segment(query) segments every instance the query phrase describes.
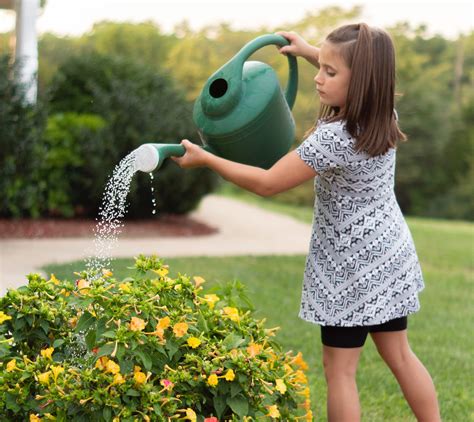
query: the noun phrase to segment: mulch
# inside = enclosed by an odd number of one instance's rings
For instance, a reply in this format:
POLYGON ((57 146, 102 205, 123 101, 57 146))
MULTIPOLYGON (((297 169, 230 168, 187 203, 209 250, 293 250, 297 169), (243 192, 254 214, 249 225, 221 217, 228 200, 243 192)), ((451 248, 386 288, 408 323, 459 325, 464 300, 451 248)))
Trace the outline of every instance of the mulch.
MULTIPOLYGON (((95 220, 77 219, 66 220, 56 219, 19 219, 15 220, 5 219, 0 219, 0 239, 25 238, 55 238, 78 237, 85 238, 94 236, 93 230, 96 224, 95 220)), ((171 237, 177 236, 181 237, 198 236, 202 236, 217 233, 217 229, 192 219, 184 215, 163 215, 158 218, 153 219, 125 221, 120 236, 131 238, 156 237, 171 237)))

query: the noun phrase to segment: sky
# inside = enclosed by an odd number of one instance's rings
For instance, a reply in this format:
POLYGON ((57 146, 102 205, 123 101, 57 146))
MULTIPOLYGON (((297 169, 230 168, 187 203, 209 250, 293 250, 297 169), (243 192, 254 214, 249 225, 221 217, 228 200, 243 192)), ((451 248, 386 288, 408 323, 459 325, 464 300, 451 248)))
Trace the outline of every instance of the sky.
MULTIPOLYGON (((180 0, 47 0, 46 6, 37 22, 38 33, 51 32, 61 35, 79 35, 90 30, 95 22, 103 20, 138 22, 150 20, 156 23, 166 32, 172 32, 174 26, 185 19, 194 30, 209 24, 227 22, 235 29, 245 29, 258 28, 264 25, 276 27, 285 23, 295 22, 302 18, 307 11, 312 11, 335 5, 345 8, 349 8, 355 5, 363 6, 364 11, 361 19, 371 25, 382 27, 388 27, 398 22, 406 21, 413 25, 426 24, 431 34, 438 33, 450 38, 454 38, 461 33, 466 33, 472 30, 474 25, 474 2, 466 0, 440 1, 426 0, 389 0, 385 1, 367 0, 288 0, 284 2, 280 0, 212 0, 202 1, 180 0)), ((15 12, 0 10, 0 32, 13 30, 15 22, 15 12)), ((282 28, 281 29, 290 31, 292 27, 282 28)))

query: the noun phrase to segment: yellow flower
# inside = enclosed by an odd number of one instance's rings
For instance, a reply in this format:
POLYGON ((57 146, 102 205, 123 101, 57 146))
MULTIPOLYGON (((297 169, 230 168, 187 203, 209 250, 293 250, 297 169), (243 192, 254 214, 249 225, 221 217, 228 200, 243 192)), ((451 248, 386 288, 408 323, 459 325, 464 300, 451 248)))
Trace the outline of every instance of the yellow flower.
POLYGON ((51 374, 51 371, 47 371, 47 372, 42 373, 38 375, 38 381, 43 384, 49 384, 49 378, 51 374))
POLYGON ((102 269, 102 271, 103 277, 107 278, 112 276, 113 274, 110 270, 106 269, 102 269))
POLYGON ((83 279, 81 279, 77 282, 77 286, 80 292, 83 293, 87 293, 89 289, 90 283, 87 281, 83 279))
POLYGON ((258 355, 262 350, 262 345, 257 344, 255 343, 251 343, 247 348, 247 353, 248 353, 250 357, 254 357, 258 355))
POLYGON ((12 319, 12 317, 6 314, 2 311, 0 311, 0 324, 1 324, 6 321, 12 319))
POLYGON ((9 361, 6 366, 6 370, 7 372, 11 372, 17 368, 16 364, 16 360, 13 359, 9 361))
POLYGON ((40 351, 41 355, 46 358, 48 359, 52 359, 52 354, 54 350, 53 346, 48 348, 44 349, 40 351))
POLYGON ((66 296, 66 297, 70 296, 70 292, 63 288, 60 290, 60 294, 66 296))
POLYGON ((109 360, 109 359, 107 356, 103 356, 97 360, 95 366, 95 368, 97 368, 101 370, 104 370, 106 367, 106 365, 109 360))
POLYGON ((218 378, 216 374, 211 374, 208 378, 207 383, 212 387, 213 387, 217 386, 218 382, 218 378))
POLYGON ((159 319, 158 326, 163 329, 165 329, 169 327, 171 322, 169 317, 167 315, 166 317, 159 319))
POLYGON ((299 383, 306 384, 308 383, 306 375, 301 370, 297 370, 295 373, 295 381, 299 383))
POLYGON ((311 398, 310 397, 310 391, 309 387, 304 388, 301 392, 298 392, 298 394, 303 396, 307 399, 311 398))
POLYGON ((134 371, 134 379, 135 383, 140 385, 145 383, 146 381, 146 374, 140 371, 136 371, 135 373, 134 371))
POLYGON ((163 340, 164 336, 164 330, 158 326, 157 326, 155 331, 151 332, 148 332, 144 334, 156 336, 160 338, 160 340, 163 340))
POLYGON ((49 282, 53 282, 55 285, 59 285, 60 283, 60 281, 56 278, 54 274, 51 274, 49 282))
POLYGON ((35 414, 30 414, 29 419, 30 422, 41 422, 41 418, 39 417, 35 414))
POLYGON ((273 406, 268 406, 269 413, 266 415, 274 418, 278 418, 280 417, 280 413, 278 409, 277 405, 271 405, 273 406))
POLYGON ((231 369, 229 369, 225 375, 224 378, 228 381, 233 381, 235 378, 235 374, 233 370, 231 369))
POLYGON ((283 380, 281 379, 277 379, 276 381, 276 385, 275 389, 281 393, 281 394, 285 394, 287 390, 287 388, 283 380))
POLYGON ((121 283, 120 285, 119 283, 119 288, 122 292, 127 293, 129 293, 131 291, 130 284, 128 283, 121 283))
POLYGON ((215 303, 219 301, 221 299, 215 294, 207 294, 200 300, 206 303, 209 307, 211 309, 213 309, 215 305, 215 303))
POLYGON ((182 289, 182 284, 177 284, 174 286, 174 290, 177 291, 181 291, 182 289))
POLYGON ((51 370, 53 374, 54 380, 56 383, 58 377, 60 373, 64 372, 64 368, 60 366, 51 366, 51 370))
POLYGON ((196 348, 201 344, 201 340, 195 337, 192 337, 188 338, 187 342, 190 347, 194 349, 195 348, 196 348))
POLYGON ((304 360, 301 352, 298 352, 298 353, 294 359, 293 358, 292 363, 296 364, 302 370, 306 370, 308 369, 308 365, 307 364, 304 360))
POLYGON ((311 410, 308 410, 307 414, 305 416, 306 421, 311 422, 313 421, 313 415, 311 410))
POLYGON ((77 326, 78 318, 76 316, 71 318, 68 321, 68 323, 71 328, 75 328, 76 324, 77 326))
POLYGON ((140 318, 136 317, 132 317, 130 322, 129 327, 131 331, 141 331, 145 328, 146 324, 145 321, 140 318))
POLYGON ((198 276, 194 276, 193 279, 195 283, 196 288, 198 288, 201 284, 205 283, 205 279, 202 277, 198 276))
POLYGON ((157 270, 151 270, 154 272, 162 278, 166 276, 169 272, 168 268, 164 267, 161 268, 157 270))
POLYGON ((105 365, 105 372, 113 374, 116 374, 120 372, 120 366, 112 360, 108 360, 105 365))
POLYGON ((123 377, 120 373, 116 373, 114 376, 113 383, 111 384, 115 385, 119 385, 125 383, 125 379, 123 377))
POLYGON ((184 336, 187 332, 188 328, 188 324, 184 322, 180 323, 176 323, 173 328, 173 331, 176 337, 179 337, 177 338, 184 336))
POLYGON ((197 418, 197 416, 195 412, 190 408, 188 408, 184 411, 186 412, 185 420, 188 420, 192 422, 196 422, 197 418))
POLYGON ((223 309, 224 315, 230 319, 235 322, 238 322, 239 320, 239 316, 238 309, 233 307, 224 307, 223 309))
POLYGON ((118 417, 113 417, 115 418, 111 421, 114 422, 120 422, 120 418, 118 417))

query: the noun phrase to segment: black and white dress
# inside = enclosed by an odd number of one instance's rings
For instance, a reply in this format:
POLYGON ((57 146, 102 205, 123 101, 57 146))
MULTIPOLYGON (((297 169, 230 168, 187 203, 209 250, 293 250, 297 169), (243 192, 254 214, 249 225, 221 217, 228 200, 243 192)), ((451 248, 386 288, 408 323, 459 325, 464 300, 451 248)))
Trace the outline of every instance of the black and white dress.
POLYGON ((296 150, 297 154, 319 174, 315 179, 315 209, 310 247, 305 269, 300 314, 301 319, 325 326, 363 326, 380 324, 396 318, 406 316, 419 310, 418 292, 424 288, 423 277, 412 237, 395 197, 394 186, 396 150, 392 148, 385 154, 373 158, 363 152, 355 152, 355 141, 347 131, 342 121, 321 124, 296 150))

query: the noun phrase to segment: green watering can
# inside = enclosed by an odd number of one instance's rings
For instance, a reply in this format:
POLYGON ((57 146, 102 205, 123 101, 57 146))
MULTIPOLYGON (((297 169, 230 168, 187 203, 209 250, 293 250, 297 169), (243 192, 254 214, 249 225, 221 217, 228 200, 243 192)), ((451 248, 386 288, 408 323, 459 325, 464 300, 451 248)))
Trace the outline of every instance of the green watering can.
MULTIPOLYGON (((255 61, 246 61, 254 52, 263 47, 272 44, 280 46, 289 45, 288 41, 280 35, 270 34, 258 37, 244 46, 236 55, 209 78, 194 104, 193 117, 205 150, 232 161, 268 169, 289 151, 295 136, 295 124, 291 111, 296 97, 298 80, 297 62, 294 56, 288 55, 289 77, 285 93, 283 94, 275 71, 267 64, 255 61)), ((165 159, 171 156, 181 156, 185 154, 185 148, 179 144, 147 143, 135 150, 136 158, 135 169, 150 172, 160 167, 165 159)))

